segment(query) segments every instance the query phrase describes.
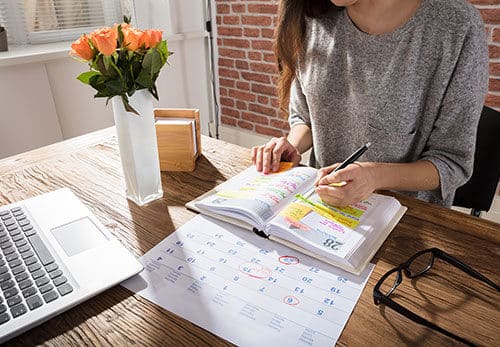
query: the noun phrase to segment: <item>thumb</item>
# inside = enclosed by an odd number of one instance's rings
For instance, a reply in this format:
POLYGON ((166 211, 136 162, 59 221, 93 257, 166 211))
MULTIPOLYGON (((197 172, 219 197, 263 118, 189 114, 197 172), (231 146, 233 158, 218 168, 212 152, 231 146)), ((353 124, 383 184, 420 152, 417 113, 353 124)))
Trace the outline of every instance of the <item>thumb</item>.
POLYGON ((324 167, 318 170, 317 178, 316 179, 314 185, 317 186, 322 183, 319 182, 324 178, 322 177, 324 177, 330 174, 340 163, 336 163, 326 167, 324 167))
POLYGON ((352 168, 347 167, 345 168, 340 170, 336 172, 334 172, 323 177, 318 183, 318 185, 329 185, 335 183, 343 184, 341 183, 346 182, 347 182, 352 180, 354 175, 353 176, 353 172, 352 168))

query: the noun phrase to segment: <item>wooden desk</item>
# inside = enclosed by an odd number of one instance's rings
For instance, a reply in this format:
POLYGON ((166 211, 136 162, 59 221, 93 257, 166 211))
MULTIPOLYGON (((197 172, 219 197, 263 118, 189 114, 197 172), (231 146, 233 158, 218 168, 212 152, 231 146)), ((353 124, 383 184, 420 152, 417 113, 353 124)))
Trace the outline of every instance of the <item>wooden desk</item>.
MULTIPOLYGON (((15 156, 0 160, 0 205, 17 201, 62 187, 70 187, 80 198, 129 250, 139 257, 195 215, 184 208, 184 204, 249 166, 249 150, 205 137, 203 139, 203 155, 198 161, 196 170, 190 173, 170 172, 161 174, 165 198, 140 208, 126 199, 114 127, 94 133, 15 156)), ((424 345, 457 344, 453 341, 408 320, 391 310, 378 307, 373 304, 372 291, 377 280, 387 271, 405 260, 417 251, 434 246, 439 247, 464 261, 498 283, 500 278, 500 225, 398 195, 399 200, 408 207, 408 211, 374 258, 376 267, 339 341, 339 345, 385 345, 418 344, 424 345)), ((133 345, 230 345, 226 341, 155 305, 121 287, 117 286, 8 342, 13 345, 109 345, 118 346, 133 345)), ((405 278, 395 294, 395 300, 440 325, 481 345, 500 346, 500 296, 490 288, 461 274, 445 263, 438 261, 429 274, 413 282, 405 278)))

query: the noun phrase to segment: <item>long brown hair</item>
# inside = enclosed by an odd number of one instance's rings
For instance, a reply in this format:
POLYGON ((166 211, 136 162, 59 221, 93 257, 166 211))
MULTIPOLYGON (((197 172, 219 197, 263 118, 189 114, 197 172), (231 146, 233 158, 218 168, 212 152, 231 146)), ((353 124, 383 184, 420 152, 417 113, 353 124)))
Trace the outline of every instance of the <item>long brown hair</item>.
POLYGON ((277 89, 280 109, 287 113, 289 101, 291 84, 295 76, 297 65, 297 60, 303 48, 306 26, 305 17, 316 17, 326 12, 332 8, 336 8, 330 0, 281 0, 279 8, 278 22, 275 35, 274 50, 278 65, 279 76, 277 89))

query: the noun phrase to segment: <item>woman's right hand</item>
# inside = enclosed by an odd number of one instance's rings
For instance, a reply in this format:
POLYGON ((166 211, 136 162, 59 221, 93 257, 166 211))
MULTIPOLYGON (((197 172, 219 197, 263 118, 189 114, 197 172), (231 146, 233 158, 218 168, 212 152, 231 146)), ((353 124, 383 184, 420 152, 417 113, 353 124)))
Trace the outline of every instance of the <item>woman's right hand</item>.
POLYGON ((297 148, 290 143, 287 138, 283 137, 278 138, 272 138, 267 144, 260 146, 256 146, 252 148, 252 161, 258 171, 262 171, 265 175, 270 172, 274 172, 278 170, 280 161, 292 162, 294 165, 298 165, 302 157, 297 148))

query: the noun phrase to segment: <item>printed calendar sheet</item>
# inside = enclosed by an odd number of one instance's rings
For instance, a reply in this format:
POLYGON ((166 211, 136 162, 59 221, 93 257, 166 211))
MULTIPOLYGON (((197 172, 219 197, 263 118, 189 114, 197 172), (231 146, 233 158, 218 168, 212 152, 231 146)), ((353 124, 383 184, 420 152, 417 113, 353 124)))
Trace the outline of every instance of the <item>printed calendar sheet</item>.
POLYGON ((270 241, 259 237, 250 231, 200 215, 184 225, 145 254, 140 260, 146 270, 121 284, 127 288, 170 311, 239 346, 271 345, 322 346, 332 346, 338 339, 373 269, 373 263, 358 277, 270 241))

